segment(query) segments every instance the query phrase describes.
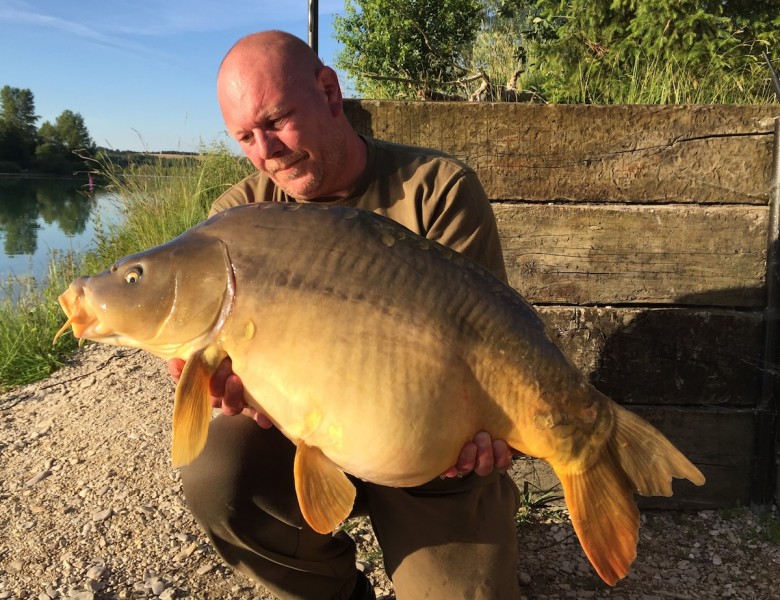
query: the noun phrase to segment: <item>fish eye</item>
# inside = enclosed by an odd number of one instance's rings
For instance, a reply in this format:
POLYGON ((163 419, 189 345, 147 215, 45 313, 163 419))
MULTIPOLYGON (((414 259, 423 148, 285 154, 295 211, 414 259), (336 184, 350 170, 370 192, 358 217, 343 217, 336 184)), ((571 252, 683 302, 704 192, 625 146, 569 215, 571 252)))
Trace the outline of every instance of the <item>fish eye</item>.
POLYGON ((129 284, 133 284, 137 282, 140 278, 144 270, 139 266, 135 266, 126 273, 124 277, 125 282, 129 284))

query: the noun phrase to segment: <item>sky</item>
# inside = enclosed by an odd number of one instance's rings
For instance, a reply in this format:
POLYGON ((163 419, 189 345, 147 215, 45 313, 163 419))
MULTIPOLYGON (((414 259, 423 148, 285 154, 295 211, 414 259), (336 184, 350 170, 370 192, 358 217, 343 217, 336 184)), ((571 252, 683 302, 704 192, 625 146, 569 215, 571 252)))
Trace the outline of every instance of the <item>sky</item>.
MULTIPOLYGON (((242 35, 265 29, 281 29, 308 41, 308 0, 0 0, 0 85, 32 90, 39 127, 46 120, 53 122, 66 109, 81 115, 95 144, 118 150, 196 152, 201 145, 228 140, 216 100, 215 83, 217 69, 226 52, 242 35)), ((332 37, 333 15, 343 12, 344 0, 319 0, 319 54, 324 63, 332 66, 341 48, 332 37)), ((339 72, 345 95, 349 95, 346 78, 339 72)))

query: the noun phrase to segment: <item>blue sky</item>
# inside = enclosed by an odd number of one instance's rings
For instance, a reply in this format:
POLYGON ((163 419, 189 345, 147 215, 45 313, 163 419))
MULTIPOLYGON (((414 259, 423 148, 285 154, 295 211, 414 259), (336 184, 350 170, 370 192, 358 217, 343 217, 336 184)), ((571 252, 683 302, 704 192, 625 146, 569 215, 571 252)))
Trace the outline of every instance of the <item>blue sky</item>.
MULTIPOLYGON (((39 127, 44 120, 53 121, 66 108, 82 115, 95 144, 121 150, 167 150, 194 151, 203 143, 227 139, 215 96, 215 73, 224 55, 236 40, 248 33, 265 29, 281 29, 308 40, 308 0, 211 0, 0 0, 0 84, 33 91, 39 127)), ((333 14, 343 11, 344 0, 319 0, 319 54, 325 63, 332 65, 340 48, 332 37, 333 14)), ((340 74, 343 89, 347 87, 345 78, 340 74)))

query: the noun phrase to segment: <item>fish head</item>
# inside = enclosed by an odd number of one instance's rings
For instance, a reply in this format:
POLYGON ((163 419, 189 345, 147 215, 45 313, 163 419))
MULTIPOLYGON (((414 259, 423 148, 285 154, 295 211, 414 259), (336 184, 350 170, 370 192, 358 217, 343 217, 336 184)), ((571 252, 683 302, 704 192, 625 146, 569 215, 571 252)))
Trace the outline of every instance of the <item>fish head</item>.
POLYGON ((216 337, 230 311, 234 289, 233 272, 226 246, 221 240, 204 236, 183 235, 173 241, 119 260, 107 270, 96 275, 79 277, 60 295, 58 300, 68 319, 55 337, 55 341, 70 326, 75 337, 109 344, 142 348, 164 358, 177 356, 185 358, 194 350, 203 346, 216 337))

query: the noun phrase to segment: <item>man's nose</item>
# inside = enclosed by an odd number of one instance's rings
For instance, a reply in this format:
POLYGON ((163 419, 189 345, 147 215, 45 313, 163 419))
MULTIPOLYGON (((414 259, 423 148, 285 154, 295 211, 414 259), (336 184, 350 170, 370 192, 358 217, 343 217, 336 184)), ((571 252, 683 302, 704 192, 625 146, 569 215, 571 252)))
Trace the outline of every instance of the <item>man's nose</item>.
POLYGON ((275 154, 279 151, 279 141, 276 135, 272 132, 268 132, 258 128, 253 130, 253 135, 255 139, 258 155, 263 160, 267 160, 273 158, 275 154))

